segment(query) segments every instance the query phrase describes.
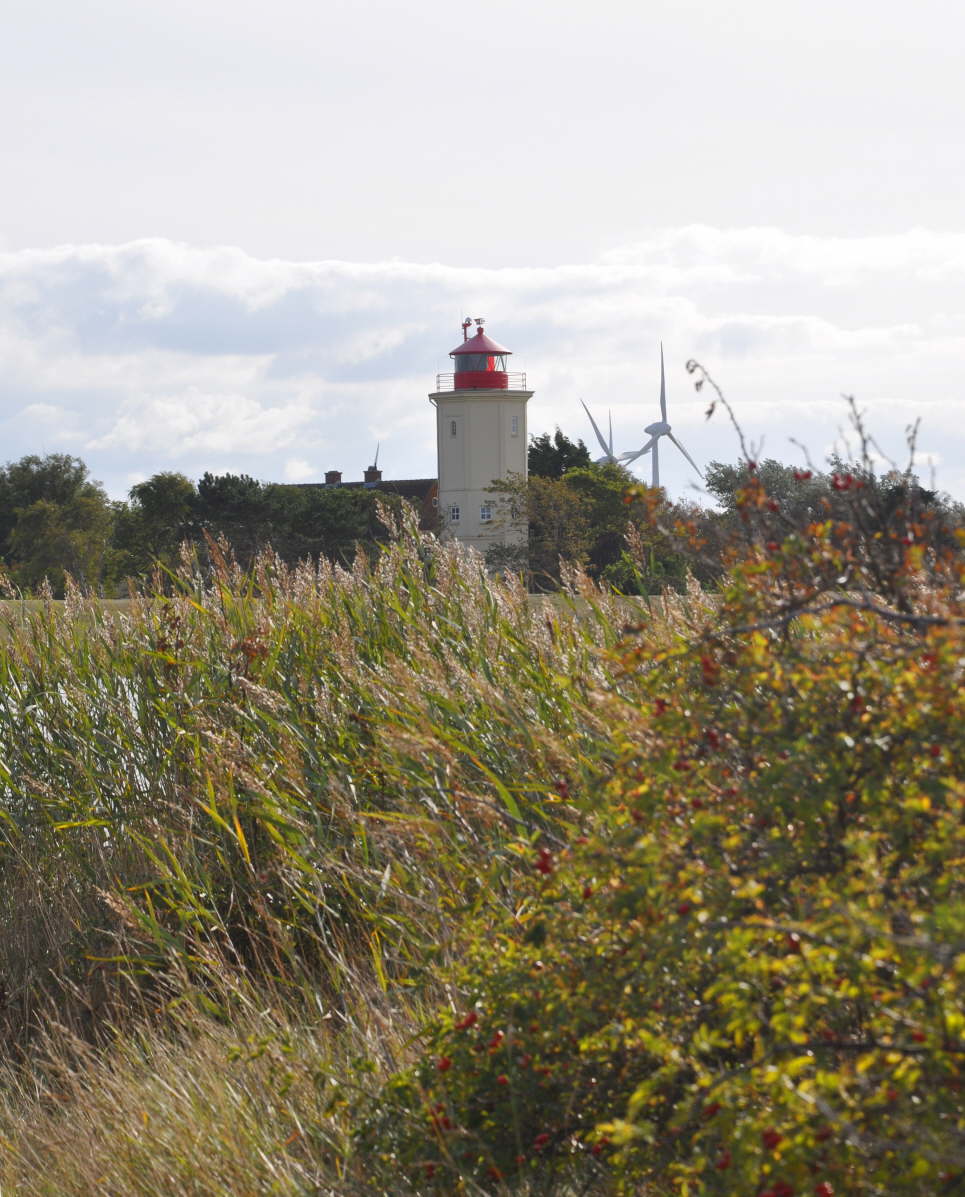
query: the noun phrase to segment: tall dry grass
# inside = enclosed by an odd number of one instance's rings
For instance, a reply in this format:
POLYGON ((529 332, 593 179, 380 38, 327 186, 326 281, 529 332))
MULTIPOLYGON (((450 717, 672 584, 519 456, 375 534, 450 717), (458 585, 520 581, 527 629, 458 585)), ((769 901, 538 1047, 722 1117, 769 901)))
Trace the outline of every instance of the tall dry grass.
MULTIPOLYGON (((73 590, 63 605, 5 612, 0 645, 0 887, 0 1034, 10 1065, 1 1083, 0 1134, 7 1148, 3 1192, 334 1192, 369 1191, 352 1163, 341 1118, 351 1086, 371 1084, 400 1064, 421 1003, 439 996, 436 966, 458 947, 469 914, 475 931, 511 898, 521 842, 559 843, 577 832, 618 748, 600 702, 621 687, 607 656, 627 621, 627 608, 574 573, 567 602, 534 606, 519 583, 488 578, 479 560, 458 545, 442 546, 408 525, 375 562, 290 569, 267 554, 246 574, 217 552, 213 577, 186 556, 179 570, 118 612, 73 590)), ((653 623, 652 634, 672 640, 682 625, 706 615, 696 594, 653 623)))

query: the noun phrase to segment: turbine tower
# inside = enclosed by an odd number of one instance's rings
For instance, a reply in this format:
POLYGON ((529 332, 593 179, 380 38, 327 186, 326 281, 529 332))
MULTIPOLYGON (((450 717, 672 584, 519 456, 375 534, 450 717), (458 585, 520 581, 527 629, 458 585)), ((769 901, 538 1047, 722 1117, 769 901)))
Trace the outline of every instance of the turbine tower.
POLYGON ((651 437, 640 450, 622 455, 620 460, 626 464, 631 463, 648 451, 652 453, 652 487, 659 487, 659 452, 658 448, 660 439, 665 436, 675 445, 701 478, 703 474, 682 444, 673 434, 667 419, 666 391, 663 347, 661 342, 660 350, 661 370, 660 403, 661 420, 648 425, 644 430, 651 437))
POLYGON ((585 402, 581 399, 582 404, 590 421, 604 455, 595 461, 595 464, 617 464, 620 459, 614 454, 613 447, 612 416, 612 412, 608 412, 609 420, 609 442, 605 441, 596 423, 585 402))

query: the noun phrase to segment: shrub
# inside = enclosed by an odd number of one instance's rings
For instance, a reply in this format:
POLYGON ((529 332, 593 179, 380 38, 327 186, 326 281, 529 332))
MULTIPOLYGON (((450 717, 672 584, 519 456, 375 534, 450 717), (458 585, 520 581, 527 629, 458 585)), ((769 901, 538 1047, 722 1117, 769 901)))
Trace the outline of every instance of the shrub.
POLYGON ((699 630, 680 629, 673 642, 636 632, 614 653, 615 682, 595 697, 614 767, 582 797, 587 829, 560 848, 535 836, 519 840, 516 852, 527 866, 498 925, 482 928, 453 981, 450 1005, 423 1029, 420 1061, 397 1075, 373 1108, 363 1108, 359 1142, 422 1193, 497 1186, 555 1193, 570 1185, 659 1194, 929 1194, 958 1191, 965 1178, 962 1064, 965 1047, 965 784, 963 571, 960 551, 923 554, 912 511, 868 537, 856 487, 854 516, 777 536, 765 490, 750 470, 739 504, 746 541, 723 583, 720 604, 699 630))

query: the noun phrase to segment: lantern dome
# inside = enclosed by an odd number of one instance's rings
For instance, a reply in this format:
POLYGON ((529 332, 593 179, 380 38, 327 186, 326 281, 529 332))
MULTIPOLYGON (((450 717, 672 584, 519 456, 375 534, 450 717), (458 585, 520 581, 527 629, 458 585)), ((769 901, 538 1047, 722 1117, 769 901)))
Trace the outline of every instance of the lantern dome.
POLYGON ((472 337, 467 339, 450 352, 450 356, 455 358, 459 355, 478 354, 511 355, 512 352, 496 342, 486 334, 483 328, 478 328, 476 334, 472 337))
POLYGON ((505 390, 509 388, 509 377, 506 360, 512 353, 485 333, 481 318, 476 320, 477 330, 472 337, 467 336, 471 321, 467 319, 463 325, 464 341, 449 353, 454 365, 453 390, 505 390))

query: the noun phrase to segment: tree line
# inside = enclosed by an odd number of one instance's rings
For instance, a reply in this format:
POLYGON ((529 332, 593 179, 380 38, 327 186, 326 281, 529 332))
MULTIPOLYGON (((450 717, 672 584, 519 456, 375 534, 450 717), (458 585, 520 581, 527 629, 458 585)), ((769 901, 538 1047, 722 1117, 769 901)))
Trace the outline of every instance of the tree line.
POLYGON ((555 590, 568 563, 580 565, 592 576, 626 594, 657 593, 667 587, 681 589, 689 575, 710 589, 720 580, 737 545, 744 551, 750 543, 766 554, 779 536, 807 534, 817 524, 854 525, 869 544, 911 530, 922 553, 957 552, 956 530, 965 527, 965 507, 937 491, 923 487, 911 468, 877 474, 867 456, 851 462, 832 454, 824 469, 795 467, 770 459, 729 464, 712 461, 705 470, 704 488, 714 507, 686 499, 673 502, 665 492, 643 485, 619 464, 593 464, 583 441, 573 442, 558 429, 531 439, 528 481, 503 482, 496 489, 506 506, 525 512, 530 526, 525 550, 497 549, 490 554, 493 565, 528 570, 532 589, 555 590), (769 522, 766 530, 752 508, 759 501, 769 522))
MULTIPOLYGON (((533 590, 555 590, 568 566, 583 566, 592 577, 628 595, 683 588, 689 575, 711 589, 724 572, 734 541, 758 538, 765 554, 768 542, 748 514, 747 495, 760 495, 783 535, 859 514, 868 540, 887 538, 892 529, 909 522, 923 552, 957 551, 956 530, 965 526, 965 508, 945 495, 924 487, 910 470, 877 474, 867 461, 852 463, 832 456, 824 470, 796 468, 773 460, 708 465, 703 486, 714 508, 688 499, 676 501, 641 483, 619 464, 593 464, 583 440, 573 441, 558 429, 530 439, 528 477, 494 482, 493 492, 505 512, 521 513, 529 523, 528 544, 515 548, 496 547, 487 555, 490 568, 524 573, 533 590)), ((324 558, 348 565, 359 549, 376 554, 388 535, 379 507, 398 513, 402 500, 394 494, 358 487, 302 486, 262 482, 243 474, 205 474, 196 483, 179 472, 161 472, 132 487, 125 501, 112 501, 81 459, 63 454, 29 455, 0 468, 0 566, 11 584, 26 594, 48 585, 56 596, 63 594, 67 576, 99 594, 123 593, 128 578, 144 578, 157 567, 173 567, 185 541, 205 554, 211 541, 224 538, 243 567, 269 545, 286 563, 324 558)))
POLYGON ((0 469, 0 566, 14 587, 29 594, 47 584, 55 595, 63 595, 67 575, 84 587, 106 595, 124 591, 127 579, 147 577, 157 566, 172 568, 185 542, 196 545, 203 554, 212 540, 225 539, 241 565, 247 566, 259 551, 270 546, 288 562, 322 558, 349 563, 360 546, 373 550, 388 535, 379 515, 380 504, 397 513, 401 503, 397 496, 351 487, 296 486, 261 482, 247 475, 206 473, 196 483, 179 472, 161 472, 133 486, 126 501, 112 501, 81 459, 61 453, 42 456, 29 455, 0 469))

